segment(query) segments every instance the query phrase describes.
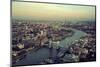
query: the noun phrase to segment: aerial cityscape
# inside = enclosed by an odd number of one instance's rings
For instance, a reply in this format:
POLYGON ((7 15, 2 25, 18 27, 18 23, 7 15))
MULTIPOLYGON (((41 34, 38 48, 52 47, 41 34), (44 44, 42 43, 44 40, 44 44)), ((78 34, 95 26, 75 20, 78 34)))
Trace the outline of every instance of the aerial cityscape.
POLYGON ((12 1, 12 23, 11 21, 12 46, 11 45, 12 51, 11 55, 12 57, 12 65, 14 66, 33 65, 37 65, 54 64, 67 63, 86 62, 96 61, 96 27, 95 6, 83 5, 62 4, 46 3, 32 2, 12 1))

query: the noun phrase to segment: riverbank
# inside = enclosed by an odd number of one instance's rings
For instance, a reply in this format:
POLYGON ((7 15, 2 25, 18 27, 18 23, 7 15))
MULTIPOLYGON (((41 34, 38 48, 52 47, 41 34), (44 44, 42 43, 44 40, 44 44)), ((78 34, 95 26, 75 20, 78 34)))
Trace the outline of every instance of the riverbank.
MULTIPOLYGON (((23 60, 20 60, 19 62, 16 63, 17 65, 23 64, 24 66, 25 64, 31 64, 32 63, 32 64, 41 64, 42 63, 42 61, 46 60, 46 59, 50 58, 51 55, 52 55, 52 52, 54 55, 57 54, 57 53, 54 52, 58 52, 58 49, 55 48, 53 48, 54 49, 54 51, 52 49, 49 49, 49 48, 44 49, 43 52, 41 48, 38 51, 36 51, 36 55, 34 54, 35 52, 33 50, 32 53, 31 53, 26 56, 26 58, 23 59, 23 60), (33 57, 36 57, 38 58, 41 57, 41 59, 36 59, 36 58, 32 59, 33 57), (44 59, 44 56, 45 56, 45 59, 44 59), (38 52, 39 54, 37 54, 38 52), (41 53, 43 53, 42 55, 41 53), (46 53, 45 55, 44 53, 46 53), (29 57, 32 56, 32 57, 29 57), (38 55, 36 56, 36 55, 38 55), (31 58, 31 59, 30 59, 31 58), (28 61, 27 61, 28 60, 28 61), (34 63, 33 63, 34 62, 34 63)), ((81 33, 81 31, 78 31, 78 30, 74 30, 75 31, 75 34, 72 36, 71 37, 66 37, 66 39, 63 39, 64 41, 62 41, 57 46, 58 46, 63 49, 64 46, 66 49, 66 51, 68 46, 69 46, 68 43, 71 45, 72 42, 75 41, 76 39, 80 39, 80 37, 84 35, 85 36, 86 34, 82 34, 83 32, 81 33), (80 33, 81 35, 79 36, 80 33), (77 37, 75 38, 75 36, 77 37), (69 42, 67 43, 67 42, 69 42), (68 40, 69 39, 69 40, 68 40), (67 47, 66 46, 67 46, 67 47)), ((56 43, 52 45, 56 45, 56 43)), ((62 53, 63 54, 63 53, 62 53)))

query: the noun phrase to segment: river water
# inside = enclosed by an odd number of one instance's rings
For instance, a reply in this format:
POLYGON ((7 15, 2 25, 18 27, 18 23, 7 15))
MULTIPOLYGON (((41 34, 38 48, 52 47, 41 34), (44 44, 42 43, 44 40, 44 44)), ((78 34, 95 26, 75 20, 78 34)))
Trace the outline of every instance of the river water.
POLYGON ((75 32, 74 35, 72 37, 68 37, 61 41, 59 46, 64 47, 68 47, 68 45, 69 45, 76 40, 80 39, 80 37, 87 35, 85 32, 79 30, 73 29, 71 29, 75 32))
MULTIPOLYGON (((37 51, 36 52, 32 51, 31 52, 27 54, 25 58, 17 62, 16 65, 27 65, 34 64, 32 65, 37 64, 38 64, 44 60, 44 59, 48 59, 49 58, 51 54, 50 49, 46 48, 42 48, 37 51)), ((66 37, 65 39, 60 42, 58 46, 63 47, 67 47, 74 41, 80 39, 80 37, 84 36, 87 34, 84 32, 79 30, 73 29, 72 29, 75 33, 70 37, 66 37)), ((56 50, 52 50, 55 52, 53 52, 54 54, 57 53, 56 50)))

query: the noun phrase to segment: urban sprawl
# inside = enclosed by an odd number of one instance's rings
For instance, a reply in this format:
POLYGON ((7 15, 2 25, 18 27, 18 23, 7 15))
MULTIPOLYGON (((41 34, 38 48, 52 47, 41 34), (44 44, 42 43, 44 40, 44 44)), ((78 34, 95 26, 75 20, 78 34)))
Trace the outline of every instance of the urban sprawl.
POLYGON ((80 62, 95 61, 96 59, 96 29, 95 25, 91 24, 63 24, 57 27, 50 25, 52 24, 44 23, 36 23, 32 22, 34 23, 25 22, 18 20, 20 21, 12 22, 12 31, 11 29, 12 33, 12 64, 15 65, 16 65, 16 63, 23 59, 25 59, 26 56, 33 51, 36 52, 40 50, 41 48, 45 48, 50 50, 50 53, 49 58, 43 59, 45 60, 38 62, 40 63, 34 63, 37 64, 48 64, 65 63, 80 62), (76 33, 72 30, 75 29, 86 33, 87 35, 80 37, 80 39, 76 40, 69 44, 69 46, 65 47, 61 47, 62 44, 60 44, 61 41, 69 37, 71 37, 76 33), (56 53, 53 53, 55 49, 56 53))

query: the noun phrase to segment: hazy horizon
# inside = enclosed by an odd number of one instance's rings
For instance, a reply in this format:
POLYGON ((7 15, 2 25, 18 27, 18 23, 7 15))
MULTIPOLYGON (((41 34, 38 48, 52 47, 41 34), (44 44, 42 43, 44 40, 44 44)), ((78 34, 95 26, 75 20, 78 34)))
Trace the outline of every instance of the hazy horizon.
POLYGON ((62 21, 66 19, 73 21, 71 20, 77 20, 81 21, 86 20, 95 20, 95 7, 93 6, 87 6, 73 5, 69 5, 55 4, 41 3, 37 3, 23 2, 17 2, 13 1, 12 4, 12 18, 28 19, 37 20, 53 20, 62 21))

